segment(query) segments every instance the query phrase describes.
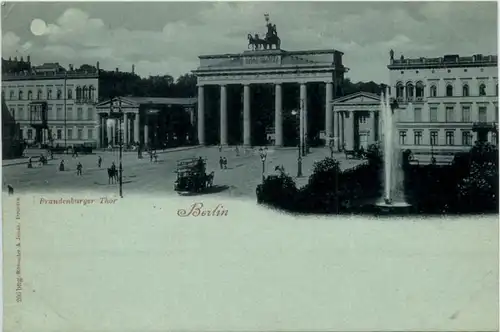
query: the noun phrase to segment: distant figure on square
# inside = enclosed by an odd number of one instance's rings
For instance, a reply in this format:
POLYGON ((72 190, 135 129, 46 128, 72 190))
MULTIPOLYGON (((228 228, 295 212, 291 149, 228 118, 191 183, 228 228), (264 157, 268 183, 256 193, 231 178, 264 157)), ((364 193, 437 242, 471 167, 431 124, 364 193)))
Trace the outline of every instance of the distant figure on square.
POLYGON ((28 161, 27 168, 32 168, 33 167, 32 164, 32 158, 30 157, 28 161))
POLYGON ((227 169, 227 159, 225 156, 223 159, 223 163, 224 169, 227 169))
POLYGON ((102 158, 100 155, 98 158, 98 168, 101 168, 102 162, 102 158))
POLYGON ((224 167, 224 160, 222 156, 221 155, 219 160, 220 168, 221 169, 225 168, 224 167))
POLYGON ((222 152, 222 145, 219 145, 219 152, 222 152))
POLYGON ((64 164, 64 160, 61 160, 60 164, 59 165, 59 171, 64 171, 65 167, 64 164))
POLYGON ((235 147, 236 155, 237 156, 239 156, 239 150, 238 146, 235 147))
POLYGON ((82 162, 78 162, 77 167, 77 175, 80 175, 81 177, 82 173, 82 169, 83 167, 81 163, 82 162))
POLYGON ((158 161, 158 156, 155 150, 154 155, 154 160, 156 164, 158 161))

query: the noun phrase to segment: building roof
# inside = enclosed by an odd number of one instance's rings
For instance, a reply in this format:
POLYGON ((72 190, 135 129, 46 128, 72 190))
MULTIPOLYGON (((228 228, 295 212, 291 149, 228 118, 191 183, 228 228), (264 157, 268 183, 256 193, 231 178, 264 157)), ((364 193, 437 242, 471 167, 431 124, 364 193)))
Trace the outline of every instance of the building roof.
POLYGON ((402 55, 400 59, 392 59, 387 69, 408 69, 427 68, 462 67, 489 67, 498 65, 498 59, 497 55, 486 55, 478 54, 471 56, 465 56, 463 57, 455 54, 453 55, 444 55, 443 57, 429 58, 422 57, 420 58, 404 58, 402 55))
POLYGON ((381 99, 380 95, 375 94, 373 93, 361 91, 362 92, 356 92, 333 100, 331 104, 343 104, 341 103, 348 104, 352 103, 361 104, 379 104, 381 99))
POLYGON ((197 98, 174 98, 154 97, 122 97, 122 99, 124 99, 132 101, 138 104, 156 104, 177 105, 191 105, 196 103, 197 102, 197 98))

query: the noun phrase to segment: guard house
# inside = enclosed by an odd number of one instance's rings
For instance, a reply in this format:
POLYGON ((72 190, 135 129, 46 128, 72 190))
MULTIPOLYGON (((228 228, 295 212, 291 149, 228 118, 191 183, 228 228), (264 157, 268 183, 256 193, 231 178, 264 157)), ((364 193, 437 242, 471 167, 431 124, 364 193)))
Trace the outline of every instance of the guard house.
POLYGON ((243 85, 243 145, 251 146, 251 118, 250 99, 252 86, 259 84, 273 84, 275 89, 275 115, 274 119, 275 137, 275 146, 283 146, 282 84, 296 84, 300 86, 300 100, 296 108, 301 110, 300 123, 301 132, 300 137, 302 142, 306 140, 308 115, 307 104, 307 83, 324 83, 326 96, 324 110, 327 138, 333 134, 333 122, 330 102, 339 94, 344 75, 347 70, 342 63, 343 53, 335 49, 300 51, 286 51, 281 48, 281 41, 278 36, 276 25, 269 22, 269 15, 265 14, 267 33, 262 34, 263 40, 257 35, 248 35, 248 47, 253 49, 240 53, 199 56, 200 66, 192 72, 197 76, 198 90, 197 130, 199 143, 205 145, 205 98, 214 97, 205 95, 205 85, 216 85, 220 87, 220 145, 228 145, 228 112, 240 112, 240 110, 227 110, 227 85, 243 85))
POLYGON ((104 148, 120 145, 120 132, 122 132, 124 145, 146 145, 150 147, 159 147, 168 145, 175 141, 183 142, 195 140, 191 128, 194 123, 194 110, 198 98, 174 98, 152 97, 117 97, 97 104, 96 108, 99 120, 99 146, 104 148), (113 117, 111 113, 121 113, 121 119, 113 117), (186 133, 184 137, 176 137, 179 132, 186 133), (122 131, 120 131, 120 122, 122 122, 122 131), (185 130, 179 130, 180 126, 185 130))

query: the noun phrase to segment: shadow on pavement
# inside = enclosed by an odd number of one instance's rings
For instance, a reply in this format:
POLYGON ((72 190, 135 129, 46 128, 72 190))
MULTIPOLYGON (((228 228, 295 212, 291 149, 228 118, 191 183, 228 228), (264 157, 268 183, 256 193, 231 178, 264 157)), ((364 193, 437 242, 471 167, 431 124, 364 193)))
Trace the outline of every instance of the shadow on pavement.
POLYGON ((212 194, 219 193, 229 189, 229 186, 225 185, 215 185, 213 186, 208 188, 203 191, 198 193, 192 192, 179 192, 180 195, 185 196, 194 196, 212 194))

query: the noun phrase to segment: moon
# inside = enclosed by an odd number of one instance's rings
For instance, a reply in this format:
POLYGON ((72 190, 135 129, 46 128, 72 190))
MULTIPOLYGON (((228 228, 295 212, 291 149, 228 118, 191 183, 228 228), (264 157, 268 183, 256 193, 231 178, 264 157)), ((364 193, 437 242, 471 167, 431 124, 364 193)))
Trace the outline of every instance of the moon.
POLYGON ((46 22, 41 19, 34 19, 31 23, 30 29, 32 33, 36 36, 40 36, 44 34, 47 28, 46 22))

